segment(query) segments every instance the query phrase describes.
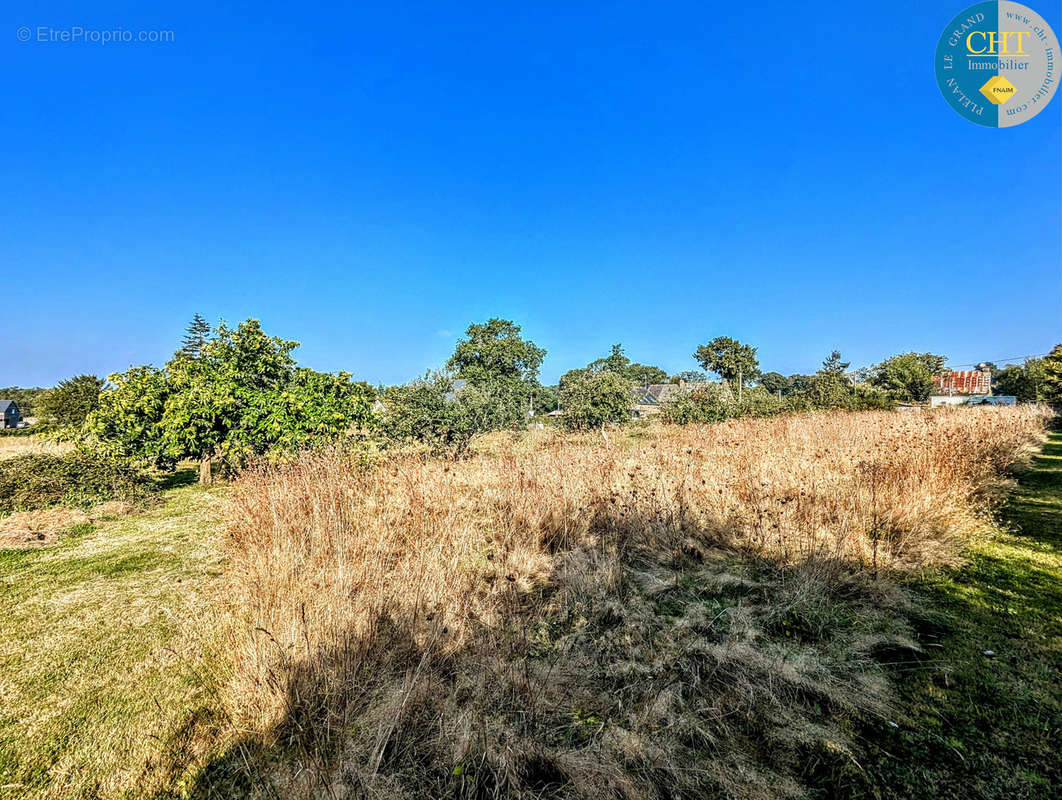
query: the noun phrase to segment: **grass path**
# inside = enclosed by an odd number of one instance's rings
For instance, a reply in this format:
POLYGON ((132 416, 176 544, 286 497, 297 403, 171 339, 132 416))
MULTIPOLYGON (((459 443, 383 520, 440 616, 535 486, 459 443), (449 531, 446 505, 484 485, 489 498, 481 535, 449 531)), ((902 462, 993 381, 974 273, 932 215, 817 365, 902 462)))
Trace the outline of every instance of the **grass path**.
POLYGON ((219 627, 209 622, 220 563, 219 489, 187 487, 168 491, 161 506, 149 512, 86 526, 54 547, 32 551, 0 551, 0 798, 80 798, 132 796, 152 792, 154 786, 179 781, 182 765, 173 763, 174 739, 182 735, 180 727, 201 716, 201 709, 210 706, 200 678, 212 660, 208 655, 214 642, 201 640, 219 627))
POLYGON ((867 769, 882 797, 1030 800, 1061 796, 1062 788, 1062 432, 1053 433, 1002 510, 1002 532, 974 546, 964 567, 924 580, 915 590, 925 612, 914 618, 928 657, 897 668, 906 725, 875 742, 867 769))

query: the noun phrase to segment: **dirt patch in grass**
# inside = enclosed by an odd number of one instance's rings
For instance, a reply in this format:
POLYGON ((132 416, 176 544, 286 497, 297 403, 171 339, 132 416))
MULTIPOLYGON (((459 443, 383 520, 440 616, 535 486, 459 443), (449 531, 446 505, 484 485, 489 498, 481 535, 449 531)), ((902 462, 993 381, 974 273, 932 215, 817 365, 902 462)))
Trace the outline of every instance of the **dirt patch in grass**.
POLYGON ((56 543, 60 535, 79 525, 90 523, 91 519, 87 512, 81 509, 53 508, 44 510, 18 513, 0 519, 0 549, 18 549, 44 547, 56 543))
POLYGON ((33 549, 56 544, 62 536, 71 533, 83 533, 96 522, 111 520, 145 512, 142 508, 123 501, 109 501, 97 505, 87 510, 63 507, 16 513, 0 519, 0 550, 11 549, 33 549))

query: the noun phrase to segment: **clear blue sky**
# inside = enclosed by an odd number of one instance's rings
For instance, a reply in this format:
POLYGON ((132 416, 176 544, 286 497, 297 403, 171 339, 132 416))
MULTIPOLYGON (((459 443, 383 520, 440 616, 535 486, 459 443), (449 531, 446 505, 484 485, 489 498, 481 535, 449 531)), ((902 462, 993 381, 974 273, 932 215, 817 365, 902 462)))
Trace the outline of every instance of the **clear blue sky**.
MULTIPOLYGON (((301 363, 390 384, 443 364, 464 326, 494 316, 512 318, 548 353, 542 375, 547 382, 623 343, 632 358, 674 371, 693 368, 692 350, 715 335, 729 335, 758 346, 763 369, 810 372, 835 347, 856 367, 908 349, 944 353, 954 364, 1044 352, 1062 339, 1062 97, 1029 123, 1005 131, 980 127, 960 118, 941 98, 933 74, 934 47, 943 28, 969 0, 869 3, 535 3, 215 4, 94 1, 6 4, 0 33, 0 385, 47 385, 76 372, 117 372, 132 364, 165 362, 193 312, 234 322, 254 315, 270 333, 299 340, 301 363), (21 26, 173 30, 173 43, 19 43, 15 31, 21 26)), ((1032 4, 1062 34, 1058 3, 1032 4)))

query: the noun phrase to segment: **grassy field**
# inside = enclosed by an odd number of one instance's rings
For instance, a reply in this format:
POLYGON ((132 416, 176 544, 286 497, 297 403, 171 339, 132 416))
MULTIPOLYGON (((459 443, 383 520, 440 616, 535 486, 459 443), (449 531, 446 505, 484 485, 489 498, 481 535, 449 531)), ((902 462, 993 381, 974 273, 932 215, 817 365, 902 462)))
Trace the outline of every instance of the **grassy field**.
POLYGON ((54 548, 0 552, 0 798, 82 798, 140 796, 177 783, 184 769, 193 767, 196 755, 183 749, 191 726, 204 723, 219 660, 216 656, 221 630, 215 619, 215 594, 224 548, 219 539, 219 506, 222 490, 170 489, 161 508, 78 528, 54 548))
POLYGON ((531 449, 503 449, 454 462, 400 459, 366 474, 342 454, 308 455, 292 466, 246 474, 234 488, 232 604, 247 614, 238 634, 229 706, 263 752, 288 752, 286 764, 262 764, 252 771, 284 797, 438 798, 443 797, 599 798, 794 798, 843 786, 874 792, 860 765, 864 726, 893 731, 904 711, 890 682, 898 655, 919 650, 903 580, 955 561, 958 549, 990 527, 1003 472, 1043 430, 1036 409, 962 410, 911 416, 874 412, 739 420, 711 426, 656 427, 623 441, 561 436, 531 449))
MULTIPOLYGON (((666 558, 648 555, 675 519, 661 501, 660 482, 679 461, 742 441, 755 454, 756 426, 712 428, 712 441, 659 441, 640 431, 605 462, 598 440, 580 439, 574 455, 547 441, 486 454, 488 461, 408 467, 362 489, 376 518, 418 535, 401 546, 420 561, 365 561, 364 568, 421 570, 425 592, 456 593, 476 618, 447 617, 463 638, 456 645, 399 636, 409 607, 381 606, 383 625, 314 651, 303 627, 325 600, 338 623, 349 626, 355 609, 327 591, 361 581, 351 562, 331 560, 347 540, 321 540, 306 521, 343 533, 353 516, 344 482, 363 480, 318 463, 286 476, 274 497, 307 501, 279 508, 263 499, 264 484, 242 484, 234 507, 231 487, 168 489, 152 511, 79 526, 54 547, 0 553, 0 797, 4 800, 118 798, 277 796, 361 797, 363 788, 399 799, 422 780, 431 796, 476 797, 522 785, 527 797, 576 797, 578 785, 601 789, 586 796, 638 797, 646 785, 669 782, 675 797, 763 797, 1049 798, 1062 779, 1058 742, 1062 733, 1062 435, 1056 433, 1024 473, 992 529, 955 515, 972 543, 960 567, 932 567, 954 535, 925 528, 931 560, 904 583, 826 566, 812 570, 786 563, 786 546, 762 541, 756 504, 773 491, 783 507, 791 489, 779 468, 767 476, 752 460, 732 468, 757 476, 727 508, 729 529, 749 531, 754 550, 713 535, 699 543, 691 528, 666 548, 666 558), (568 541, 515 542, 520 526, 596 518, 620 502, 638 517, 608 511, 614 537, 654 527, 653 540, 627 541, 628 556, 571 545, 582 534, 568 526, 568 541), (499 513, 484 527, 510 543, 508 551, 458 550, 456 576, 436 586, 437 536, 467 525, 476 509, 499 513), (302 547, 340 573, 303 572, 295 594, 262 596, 253 614, 234 603, 227 575, 277 586, 294 577, 277 569, 280 557, 302 547), (608 480, 626 486, 622 497, 579 498, 574 486, 537 485, 527 466, 535 459, 575 459, 591 493, 608 480), (235 673, 256 657, 271 688, 289 688, 277 723, 263 728, 254 723, 253 687, 235 673), (226 544, 225 518, 258 554, 254 564, 226 544), (508 586, 499 618, 483 600, 491 585, 508 586), (265 649, 249 648, 241 628, 271 614, 274 622, 252 633, 265 649), (355 770, 329 769, 337 734, 355 770), (627 474, 640 447, 653 452, 648 475, 627 474), (292 534, 264 550, 281 511, 292 534), (553 492, 568 491, 564 515, 549 517, 553 492), (481 468, 516 483, 484 483, 481 468), (292 636, 289 657, 273 658, 292 636), (404 504, 417 497, 416 521, 404 504), (751 503, 752 516, 730 514, 751 503), (333 685, 337 669, 350 683, 333 685)), ((886 488, 874 471, 853 461, 853 489, 840 487, 846 472, 833 454, 832 497, 851 491, 852 508, 919 481, 886 488)), ((792 422, 785 450, 818 459, 829 429, 792 422)), ((825 526, 846 511, 837 504, 792 511, 825 526)), ((873 563, 866 543, 844 541, 848 557, 873 563)), ((941 469, 939 441, 920 468, 941 469)), ((880 434, 911 440, 903 420, 880 434)), ((911 555, 897 548, 889 557, 907 565, 911 555)), ((371 596, 387 602, 386 585, 371 596)))

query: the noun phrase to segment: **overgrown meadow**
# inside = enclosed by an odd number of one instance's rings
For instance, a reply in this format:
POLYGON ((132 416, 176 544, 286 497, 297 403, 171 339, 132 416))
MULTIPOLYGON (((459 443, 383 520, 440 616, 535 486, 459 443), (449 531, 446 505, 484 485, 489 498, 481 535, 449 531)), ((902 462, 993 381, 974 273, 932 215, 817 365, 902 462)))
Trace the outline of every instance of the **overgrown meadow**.
POLYGON ((237 619, 224 702, 238 737, 230 778, 249 792, 294 797, 802 797, 811 780, 859 789, 852 736, 860 724, 889 725, 895 710, 883 666, 898 650, 917 647, 897 611, 906 601, 895 579, 953 560, 990 519, 1005 475, 1040 437, 1049 412, 1037 407, 948 410, 911 416, 885 412, 825 413, 679 427, 658 425, 621 437, 540 432, 459 460, 397 455, 370 467, 343 450, 302 455, 292 463, 249 470, 234 485, 228 514, 232 551, 226 601, 237 619))

